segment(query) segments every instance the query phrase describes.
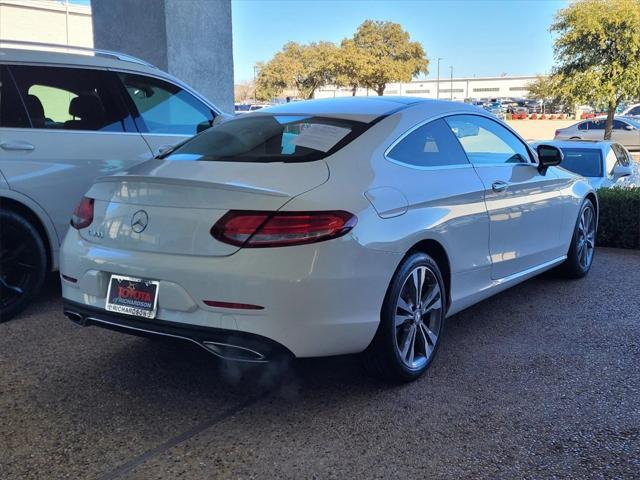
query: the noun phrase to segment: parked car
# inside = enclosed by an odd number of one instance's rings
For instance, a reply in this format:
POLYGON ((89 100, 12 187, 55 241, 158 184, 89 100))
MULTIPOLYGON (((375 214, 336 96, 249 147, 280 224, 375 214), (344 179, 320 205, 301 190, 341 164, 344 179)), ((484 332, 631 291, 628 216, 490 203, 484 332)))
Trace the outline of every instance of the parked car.
POLYGON ((541 108, 542 103, 540 101, 533 99, 525 99, 522 106, 526 107, 529 114, 536 113, 541 113, 542 111, 542 106, 541 108))
MULTIPOLYGON (((581 121, 568 127, 556 130, 555 135, 555 140, 603 140, 605 127, 606 117, 597 117, 592 119, 581 121)), ((640 149, 640 120, 629 117, 624 117, 620 116, 614 118, 612 134, 612 140, 623 145, 630 150, 640 149)))
POLYGON ((640 104, 633 104, 624 109, 621 114, 623 116, 640 116, 640 104))
POLYGON ((243 114, 255 111, 270 106, 266 104, 235 104, 235 113, 238 114, 243 114))
POLYGON ((17 42, 1 42, 0 53, 0 216, 1 241, 0 256, 0 320, 7 320, 24 308, 39 290, 47 270, 58 270, 58 250, 69 224, 69 216, 78 200, 97 177, 120 171, 151 158, 161 151, 211 125, 220 111, 203 97, 173 77, 141 60, 117 53, 80 49, 71 53, 34 50, 38 45, 29 44, 30 50, 4 47, 17 42))
POLYGON ((497 118, 501 119, 505 119, 505 109, 500 102, 494 102, 484 106, 485 110, 493 115, 497 118))
POLYGON ((481 109, 460 103, 397 97, 348 97, 291 103, 240 116, 205 131, 159 159, 146 162, 122 174, 98 179, 78 205, 63 246, 61 269, 65 314, 74 322, 124 331, 183 338, 225 359, 266 362, 281 354, 302 358, 363 352, 368 366, 380 374, 396 380, 414 380, 428 368, 441 341, 446 317, 556 265, 572 278, 587 275, 593 258, 598 206, 593 188, 581 177, 559 168, 562 152, 554 146, 540 145, 535 152, 509 127, 481 109))
MULTIPOLYGON (((609 188, 618 184, 620 180, 633 175, 633 160, 625 147, 617 143, 609 141, 552 141, 545 144, 553 145, 562 150, 564 156, 561 167, 587 178, 594 189, 609 188)), ((541 143, 533 142, 534 148, 541 143)))
POLYGON ((250 111, 251 105, 249 104, 241 104, 235 103, 234 108, 235 114, 239 114, 246 113, 250 111))

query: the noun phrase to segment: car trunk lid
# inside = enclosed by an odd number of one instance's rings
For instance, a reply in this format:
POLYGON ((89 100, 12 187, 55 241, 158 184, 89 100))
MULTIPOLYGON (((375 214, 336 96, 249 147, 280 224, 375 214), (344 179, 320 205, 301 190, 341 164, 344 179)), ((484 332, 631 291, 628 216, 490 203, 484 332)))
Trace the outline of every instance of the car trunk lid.
POLYGON ((329 170, 324 160, 302 163, 263 163, 172 161, 153 160, 133 168, 124 174, 99 179, 86 195, 95 199, 93 223, 81 231, 81 236, 86 240, 117 249, 188 255, 223 256, 233 254, 239 247, 220 242, 211 236, 210 229, 228 210, 257 210, 276 211, 291 199, 324 183, 329 177, 329 170))

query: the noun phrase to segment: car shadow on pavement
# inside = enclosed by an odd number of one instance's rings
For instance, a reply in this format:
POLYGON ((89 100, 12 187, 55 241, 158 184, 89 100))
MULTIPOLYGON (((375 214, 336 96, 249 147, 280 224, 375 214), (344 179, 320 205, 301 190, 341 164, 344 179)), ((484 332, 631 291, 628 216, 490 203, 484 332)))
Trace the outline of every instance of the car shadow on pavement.
MULTIPOLYGON (((191 343, 159 338, 138 338, 91 327, 81 328, 71 325, 72 331, 83 339, 99 338, 97 343, 108 344, 110 348, 93 357, 90 363, 85 363, 85 374, 89 370, 115 389, 136 396, 142 401, 152 392, 161 389, 169 394, 205 398, 223 390, 228 394, 243 397, 261 392, 274 392, 285 398, 293 397, 306 388, 319 389, 330 387, 339 392, 343 386, 350 396, 357 390, 367 391, 389 388, 394 386, 372 377, 366 372, 359 355, 306 359, 280 359, 268 364, 250 364, 223 361, 191 343)), ((519 297, 526 297, 529 289, 552 288, 556 280, 554 274, 547 274, 537 279, 531 280, 448 319, 440 350, 427 374, 420 381, 437 381, 443 365, 451 361, 461 362, 460 355, 452 355, 451 349, 461 348, 465 351, 469 339, 488 339, 486 334, 500 327, 505 317, 509 317, 510 307, 505 307, 505 302, 521 303, 519 297), (502 310, 500 315, 495 314, 494 310, 502 310)), ((37 310, 51 308, 51 303, 57 303, 60 282, 55 276, 47 279, 46 295, 33 308, 37 310)), ((512 334, 518 335, 518 329, 524 327, 512 321, 509 326, 512 334)), ((442 381, 447 382, 446 374, 442 381)))

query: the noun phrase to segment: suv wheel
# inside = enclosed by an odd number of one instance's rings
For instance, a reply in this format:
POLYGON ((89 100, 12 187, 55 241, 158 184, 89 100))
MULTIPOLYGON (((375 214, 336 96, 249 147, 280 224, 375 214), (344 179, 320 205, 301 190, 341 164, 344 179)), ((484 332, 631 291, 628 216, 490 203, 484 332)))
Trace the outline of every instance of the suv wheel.
POLYGON ((39 234, 32 224, 20 215, 11 211, 0 211, 0 322, 9 320, 23 310, 38 293, 45 278, 47 262, 44 244, 39 234))
POLYGON ((365 367, 371 370, 377 375, 393 381, 405 382, 414 380, 424 373, 435 356, 444 327, 446 299, 446 292, 440 271, 435 261, 425 253, 415 253, 407 258, 394 275, 386 295, 382 310, 379 328, 371 344, 364 353, 365 367))

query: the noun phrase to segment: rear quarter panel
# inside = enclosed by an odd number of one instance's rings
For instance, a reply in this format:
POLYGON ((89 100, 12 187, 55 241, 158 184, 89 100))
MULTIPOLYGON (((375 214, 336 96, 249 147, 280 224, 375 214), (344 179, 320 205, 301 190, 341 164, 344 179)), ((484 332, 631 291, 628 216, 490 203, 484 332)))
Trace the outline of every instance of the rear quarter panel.
MULTIPOLYGON (((385 271, 385 291, 401 259, 418 243, 424 240, 435 240, 443 246, 449 257, 451 276, 451 295, 453 303, 490 281, 489 223, 484 200, 484 187, 471 165, 461 168, 421 170, 391 162, 383 154, 391 143, 416 123, 429 118, 424 112, 408 109, 392 116, 374 126, 358 139, 336 154, 326 159, 331 173, 327 183, 292 200, 284 209, 334 209, 347 210, 358 216, 358 224, 351 233, 360 245, 368 249, 394 254, 395 263, 380 265, 385 271), (382 189, 397 191, 402 195, 386 195, 387 212, 396 212, 387 218, 382 218, 367 198, 366 193, 382 189), (393 197, 398 204, 393 206, 393 197)), ((431 114, 435 119, 439 112, 431 114)))
POLYGON ((563 218, 561 236, 564 241, 564 245, 567 252, 568 252, 570 244, 580 209, 584 200, 590 193, 594 195, 596 199, 596 208, 598 211, 597 198, 597 194, 587 179, 583 178, 564 169, 555 167, 550 167, 558 177, 560 181, 559 185, 560 195, 563 201, 563 218))

